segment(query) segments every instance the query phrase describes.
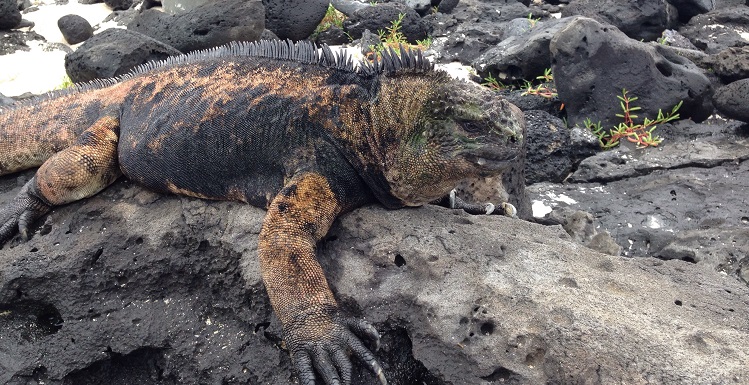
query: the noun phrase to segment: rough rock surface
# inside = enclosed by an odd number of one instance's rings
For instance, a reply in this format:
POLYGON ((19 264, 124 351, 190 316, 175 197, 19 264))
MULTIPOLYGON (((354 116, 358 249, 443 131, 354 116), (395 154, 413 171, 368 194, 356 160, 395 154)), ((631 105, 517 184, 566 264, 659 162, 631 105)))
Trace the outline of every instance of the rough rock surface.
POLYGON ((671 51, 669 47, 632 40, 612 26, 588 18, 580 17, 569 23, 552 38, 550 45, 552 56, 552 67, 559 96, 565 103, 569 125, 581 125, 587 117, 594 122, 601 121, 605 127, 614 126, 618 119, 615 115, 622 112, 617 97, 624 89, 640 99, 635 103, 642 108, 638 113, 643 117, 656 118, 659 109, 668 111, 682 100, 681 117, 701 121, 706 119, 712 111, 710 82, 700 69, 690 61, 671 51))
POLYGON ((749 6, 735 6, 724 8, 716 9, 707 13, 698 15, 694 17, 685 25, 677 29, 681 33, 689 39, 692 43, 700 49, 710 54, 717 53, 729 47, 739 47, 749 45, 749 43, 744 36, 748 32, 747 27, 749 24, 749 6))
POLYGON ((550 207, 567 207, 592 213, 598 229, 609 231, 627 256, 649 256, 667 259, 680 259, 696 263, 739 278, 745 283, 749 283, 749 210, 746 204, 746 192, 749 187, 749 181, 746 177, 749 170, 749 128, 736 122, 724 123, 717 121, 701 125, 686 121, 660 129, 666 139, 658 148, 643 150, 621 147, 583 160, 566 185, 540 183, 527 188, 536 205, 543 204, 550 207))
MULTIPOLYGON (((496 216, 474 216, 437 207, 388 211, 372 205, 342 217, 320 248, 320 260, 343 307, 372 321, 384 334, 379 356, 391 384, 566 383, 743 383, 749 381, 749 351, 749 288, 704 266, 678 261, 621 258, 600 254, 571 242, 562 230, 496 216)), ((278 347, 280 326, 272 313, 261 282, 254 251, 264 211, 244 205, 156 195, 123 181, 87 201, 56 209, 27 244, 15 240, 0 252, 0 383, 94 384, 259 383, 290 384, 289 357, 278 347)), ((8 201, 30 174, 0 178, 0 202, 8 201)), ((356 371, 354 383, 373 384, 370 373, 356 371)))

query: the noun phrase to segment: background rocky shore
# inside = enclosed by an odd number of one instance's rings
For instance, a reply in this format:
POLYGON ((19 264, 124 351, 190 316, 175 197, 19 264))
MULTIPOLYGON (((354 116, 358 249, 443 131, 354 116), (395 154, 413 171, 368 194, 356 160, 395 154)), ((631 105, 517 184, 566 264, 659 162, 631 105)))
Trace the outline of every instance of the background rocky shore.
MULTIPOLYGON (((391 384, 688 383, 749 384, 749 210, 747 206, 749 168, 749 7, 744 0, 678 0, 643 2, 632 0, 515 1, 443 0, 377 2, 335 1, 346 17, 323 31, 314 31, 327 12, 328 1, 239 1, 188 2, 115 0, 100 4, 70 4, 83 18, 33 15, 60 6, 0 0, 0 90, 5 104, 63 84, 63 71, 75 82, 117 76, 145 62, 238 40, 265 38, 311 39, 333 45, 347 44, 357 50, 378 44, 377 34, 402 16, 400 31, 410 44, 429 42, 428 54, 440 65, 466 65, 468 78, 495 88, 525 111, 529 127, 526 179, 534 216, 530 221, 467 214, 438 207, 390 211, 372 205, 342 217, 320 249, 320 257, 337 296, 348 311, 367 317, 385 335, 379 356, 391 384), (679 108, 680 119, 660 124, 654 132, 664 140, 655 147, 639 148, 628 141, 605 152, 585 123, 598 121, 605 130, 622 123, 620 100, 624 90, 635 98, 637 121, 679 108), (52 73, 43 89, 26 82, 48 73, 52 73)), ((153 194, 124 180, 94 198, 54 210, 28 243, 16 239, 0 251, 0 384, 65 384, 290 383, 290 363, 260 279, 244 283, 238 271, 258 266, 241 266, 240 255, 254 255, 263 211, 252 207, 153 194)), ((0 177, 0 204, 9 201, 33 172, 0 177)), ((365 371, 354 383, 374 383, 365 371)))

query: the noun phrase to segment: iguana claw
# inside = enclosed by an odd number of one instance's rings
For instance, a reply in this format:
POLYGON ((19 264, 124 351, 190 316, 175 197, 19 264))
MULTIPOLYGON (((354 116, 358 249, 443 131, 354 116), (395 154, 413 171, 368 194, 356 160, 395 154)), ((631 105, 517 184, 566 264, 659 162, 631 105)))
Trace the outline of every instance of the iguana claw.
POLYGON ((20 191, 19 194, 0 211, 0 247, 14 235, 18 229, 24 240, 29 240, 29 229, 35 220, 47 213, 51 209, 51 205, 42 200, 36 192, 35 179, 31 179, 20 191))
POLYGON ((362 320, 352 318, 334 317, 332 326, 325 335, 315 341, 303 337, 304 331, 291 328, 285 332, 287 342, 300 384, 305 385, 314 385, 317 373, 327 385, 351 385, 352 373, 352 364, 348 355, 352 354, 365 364, 368 369, 374 373, 381 385, 387 385, 383 370, 373 354, 361 341, 358 337, 363 337, 373 342, 375 350, 379 349, 380 335, 373 326, 362 320))

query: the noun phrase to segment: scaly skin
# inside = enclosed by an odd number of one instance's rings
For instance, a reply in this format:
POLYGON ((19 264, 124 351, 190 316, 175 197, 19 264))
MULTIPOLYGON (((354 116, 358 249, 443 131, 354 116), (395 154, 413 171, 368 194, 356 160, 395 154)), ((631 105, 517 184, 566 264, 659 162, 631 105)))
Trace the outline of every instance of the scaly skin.
POLYGON ((259 255, 263 278, 273 307, 282 323, 285 340, 301 383, 312 385, 318 375, 329 385, 350 383, 352 369, 351 352, 385 385, 384 372, 361 338, 379 344, 379 333, 369 324, 341 313, 315 255, 315 246, 340 214, 375 200, 390 208, 423 205, 447 194, 463 179, 494 177, 523 159, 523 117, 519 110, 490 91, 431 69, 418 53, 406 53, 402 61, 393 53, 386 53, 382 62, 355 70, 342 59, 335 60, 326 49, 320 54, 312 45, 263 42, 256 45, 239 45, 143 68, 125 78, 46 97, 0 113, 0 175, 40 166, 36 175, 21 190, 18 196, 0 211, 0 246, 18 230, 26 238, 30 224, 53 207, 95 195, 122 174, 152 190, 210 199, 245 202, 268 209, 259 238, 259 255))

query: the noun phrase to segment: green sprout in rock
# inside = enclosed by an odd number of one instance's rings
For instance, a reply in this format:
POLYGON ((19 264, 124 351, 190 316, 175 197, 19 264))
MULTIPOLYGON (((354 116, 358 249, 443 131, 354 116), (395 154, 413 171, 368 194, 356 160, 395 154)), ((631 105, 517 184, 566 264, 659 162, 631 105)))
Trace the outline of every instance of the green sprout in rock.
POLYGON ((632 113, 642 108, 631 104, 639 98, 629 96, 627 90, 623 88, 622 95, 617 97, 620 101, 622 113, 615 115, 623 119, 617 126, 607 131, 603 129, 600 122, 594 123, 588 118, 583 122, 584 126, 588 128, 598 137, 600 144, 603 149, 609 149, 618 145, 621 139, 626 138, 627 140, 636 144, 638 148, 645 148, 651 146, 656 146, 661 143, 663 139, 652 133, 658 125, 672 121, 680 118, 678 111, 684 102, 681 101, 673 107, 671 111, 665 114, 659 109, 656 119, 650 119, 645 117, 641 124, 634 121, 639 116, 632 113))
POLYGON ((321 33, 329 29, 334 26, 338 27, 339 29, 343 29, 343 23, 347 17, 344 14, 334 8, 332 4, 329 4, 328 8, 325 15, 316 28, 311 36, 316 36, 321 33))
POLYGON ((540 80, 541 84, 534 86, 532 82, 525 80, 523 95, 535 95, 543 97, 549 99, 556 97, 558 95, 556 89, 553 85, 554 78, 550 68, 546 68, 543 75, 536 77, 536 80, 540 80))
POLYGON ((407 49, 416 49, 425 50, 431 45, 432 41, 431 37, 421 40, 417 40, 415 44, 409 43, 401 30, 403 20, 406 15, 401 12, 396 20, 391 21, 391 25, 384 30, 378 30, 378 36, 381 42, 381 43, 369 47, 371 52, 378 57, 383 50, 391 48, 399 50, 401 46, 407 49))

